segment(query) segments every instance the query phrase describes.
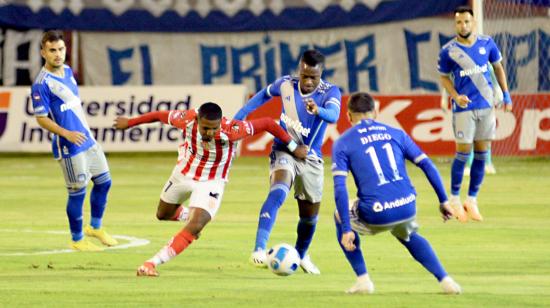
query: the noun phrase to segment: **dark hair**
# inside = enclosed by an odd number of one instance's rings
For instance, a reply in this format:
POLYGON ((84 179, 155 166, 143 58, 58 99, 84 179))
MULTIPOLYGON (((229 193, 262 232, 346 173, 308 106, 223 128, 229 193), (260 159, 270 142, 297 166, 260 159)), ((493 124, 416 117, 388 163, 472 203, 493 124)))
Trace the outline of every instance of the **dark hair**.
POLYGON ((207 102, 203 104, 199 107, 199 109, 198 114, 199 118, 203 118, 209 120, 218 120, 222 118, 222 110, 220 106, 215 103, 211 102, 207 102))
POLYGON ((325 56, 320 52, 316 50, 307 50, 302 54, 301 61, 302 61, 309 66, 317 66, 319 63, 322 67, 323 66, 325 61, 325 56))
POLYGON ((41 42, 41 48, 43 48, 45 46, 46 42, 55 42, 61 40, 63 40, 63 34, 61 31, 57 30, 50 30, 46 32, 43 35, 41 42))
POLYGON ((354 113, 363 113, 372 112, 375 108, 375 104, 374 100, 368 93, 364 92, 357 92, 352 94, 349 98, 347 105, 349 112, 354 113))
POLYGON ((473 9, 469 6, 460 6, 456 8, 455 7, 454 14, 461 13, 470 13, 471 16, 474 16, 473 9))

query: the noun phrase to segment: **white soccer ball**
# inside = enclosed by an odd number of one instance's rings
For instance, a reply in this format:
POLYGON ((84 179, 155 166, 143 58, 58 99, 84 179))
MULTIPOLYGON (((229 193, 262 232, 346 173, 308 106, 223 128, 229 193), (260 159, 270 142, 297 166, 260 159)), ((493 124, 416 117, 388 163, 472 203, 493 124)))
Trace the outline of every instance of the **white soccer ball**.
POLYGON ((280 244, 276 245, 269 249, 267 255, 267 263, 272 272, 278 275, 283 276, 287 276, 292 274, 296 271, 299 266, 301 259, 297 251, 294 247, 290 245, 285 243, 280 244))

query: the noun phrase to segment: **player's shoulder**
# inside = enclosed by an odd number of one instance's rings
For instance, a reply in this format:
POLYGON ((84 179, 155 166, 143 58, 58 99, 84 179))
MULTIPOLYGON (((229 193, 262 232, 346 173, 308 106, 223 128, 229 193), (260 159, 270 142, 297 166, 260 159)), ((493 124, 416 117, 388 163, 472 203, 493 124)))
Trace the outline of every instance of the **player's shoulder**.
POLYGON ((286 81, 291 82, 297 82, 298 80, 299 79, 290 75, 285 75, 280 77, 273 83, 281 83, 286 81))
POLYGON ((457 46, 458 42, 457 42, 456 38, 453 38, 442 46, 441 49, 443 51, 447 51, 452 48, 457 46))
POLYGON ((318 87, 318 91, 322 92, 320 93, 325 93, 330 91, 333 90, 333 91, 335 90, 339 91, 339 88, 335 85, 323 79, 321 79, 318 87))
POLYGON ((492 41, 492 37, 488 35, 481 34, 477 36, 477 39, 480 41, 484 42, 488 41, 492 41))
POLYGON ((42 85, 46 83, 48 75, 49 75, 48 71, 46 69, 42 68, 39 73, 36 77, 33 83, 33 87, 42 85))

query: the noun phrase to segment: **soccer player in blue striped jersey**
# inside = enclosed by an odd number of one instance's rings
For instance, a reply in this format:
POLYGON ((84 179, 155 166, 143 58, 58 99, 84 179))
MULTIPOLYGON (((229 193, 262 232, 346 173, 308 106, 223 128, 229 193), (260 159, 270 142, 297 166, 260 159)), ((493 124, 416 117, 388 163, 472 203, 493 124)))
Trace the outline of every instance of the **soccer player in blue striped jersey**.
POLYGON ((341 95, 339 88, 321 79, 324 63, 324 55, 316 50, 307 50, 302 54, 299 64, 297 77, 285 76, 280 78, 259 92, 236 114, 235 119, 242 120, 251 112, 270 100, 274 96, 280 96, 283 106, 280 118, 280 124, 293 138, 296 143, 308 145, 309 149, 308 157, 304 160, 294 158, 281 140, 275 139, 270 157, 271 161, 270 168, 270 191, 260 211, 259 220, 254 250, 250 259, 253 264, 259 267, 266 267, 266 246, 277 215, 278 210, 285 200, 292 184, 294 183, 295 197, 298 203, 300 219, 297 228, 297 238, 295 246, 302 259, 300 264, 304 272, 311 274, 320 274, 320 270, 313 264, 307 252, 315 231, 322 193, 324 172, 321 150, 326 128, 328 123, 334 123, 339 119, 341 95))
POLYGON ((407 174, 406 160, 410 161, 423 171, 436 193, 439 200, 439 209, 445 222, 453 216, 439 172, 435 166, 407 134, 403 131, 375 121, 376 112, 373 98, 368 93, 354 93, 348 100, 348 117, 353 126, 344 133, 333 145, 332 169, 336 207, 335 218, 337 239, 345 255, 357 276, 357 281, 346 293, 374 293, 374 286, 369 276, 361 249, 359 235, 374 235, 388 230, 407 249, 414 259, 427 269, 440 283, 444 293, 457 294, 461 292, 460 286, 447 274, 428 241, 417 233, 418 227, 416 220, 416 192, 407 174), (358 191, 356 201, 349 202, 346 180, 350 171, 358 191))
POLYGON ((65 60, 66 50, 62 32, 53 30, 44 34, 41 43, 41 54, 45 61, 44 65, 32 86, 31 92, 34 114, 39 125, 53 134, 52 147, 54 158, 58 161, 63 172, 68 193, 68 198, 66 210, 72 237, 71 248, 82 251, 98 251, 103 249, 84 238, 84 234, 98 238, 104 245, 111 246, 116 245, 117 241, 108 234, 102 226, 102 220, 107 201, 107 195, 111 185, 111 177, 105 156, 101 148, 96 142, 86 121, 79 94, 77 84, 70 67, 64 64, 65 60), (94 184, 90 197, 91 209, 91 219, 90 224, 83 228, 83 205, 86 193, 86 188, 90 178, 94 184))
POLYGON ((510 112, 512 108, 512 103, 503 66, 501 65, 502 56, 495 43, 490 36, 472 34, 475 23, 472 8, 462 6, 455 9, 455 29, 457 34, 455 38, 442 47, 439 55, 438 68, 441 75, 441 85, 445 88, 452 98, 453 126, 456 144, 456 154, 451 167, 451 193, 450 202, 459 221, 465 222, 470 218, 476 221, 483 221, 477 205, 477 196, 484 177, 486 163, 491 141, 495 137, 496 125, 494 106, 500 103, 492 81, 489 65, 492 66, 496 79, 503 93, 502 98, 504 110, 510 112), (464 174, 464 169, 473 145, 474 159, 470 168, 470 180, 467 200, 463 204, 460 199, 460 190, 464 174))

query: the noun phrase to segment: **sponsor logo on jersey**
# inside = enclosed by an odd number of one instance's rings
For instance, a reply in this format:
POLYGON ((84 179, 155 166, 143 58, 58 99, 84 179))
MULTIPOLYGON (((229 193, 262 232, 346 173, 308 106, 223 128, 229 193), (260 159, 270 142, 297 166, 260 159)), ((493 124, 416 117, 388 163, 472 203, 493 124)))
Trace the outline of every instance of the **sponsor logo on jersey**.
POLYGON ((480 47, 479 50, 479 54, 484 55, 486 54, 486 49, 484 47, 480 47))
POLYGON ((74 100, 62 104, 60 107, 61 112, 65 112, 66 111, 74 108, 80 105, 80 102, 76 100, 74 100))
POLYGON ((378 213, 383 211, 385 210, 397 208, 402 206, 407 205, 415 201, 416 197, 413 193, 408 196, 396 199, 392 201, 386 202, 383 204, 379 202, 375 202, 373 205, 373 211, 378 213))
POLYGON ((310 128, 305 128, 300 121, 292 119, 285 114, 283 112, 280 117, 280 120, 287 125, 287 128, 291 128, 292 129, 297 133, 302 135, 307 138, 310 132, 310 128))
POLYGON ((464 70, 460 70, 459 74, 461 78, 462 77, 470 76, 476 74, 485 73, 488 71, 488 67, 486 63, 482 66, 476 65, 475 67, 464 70))

